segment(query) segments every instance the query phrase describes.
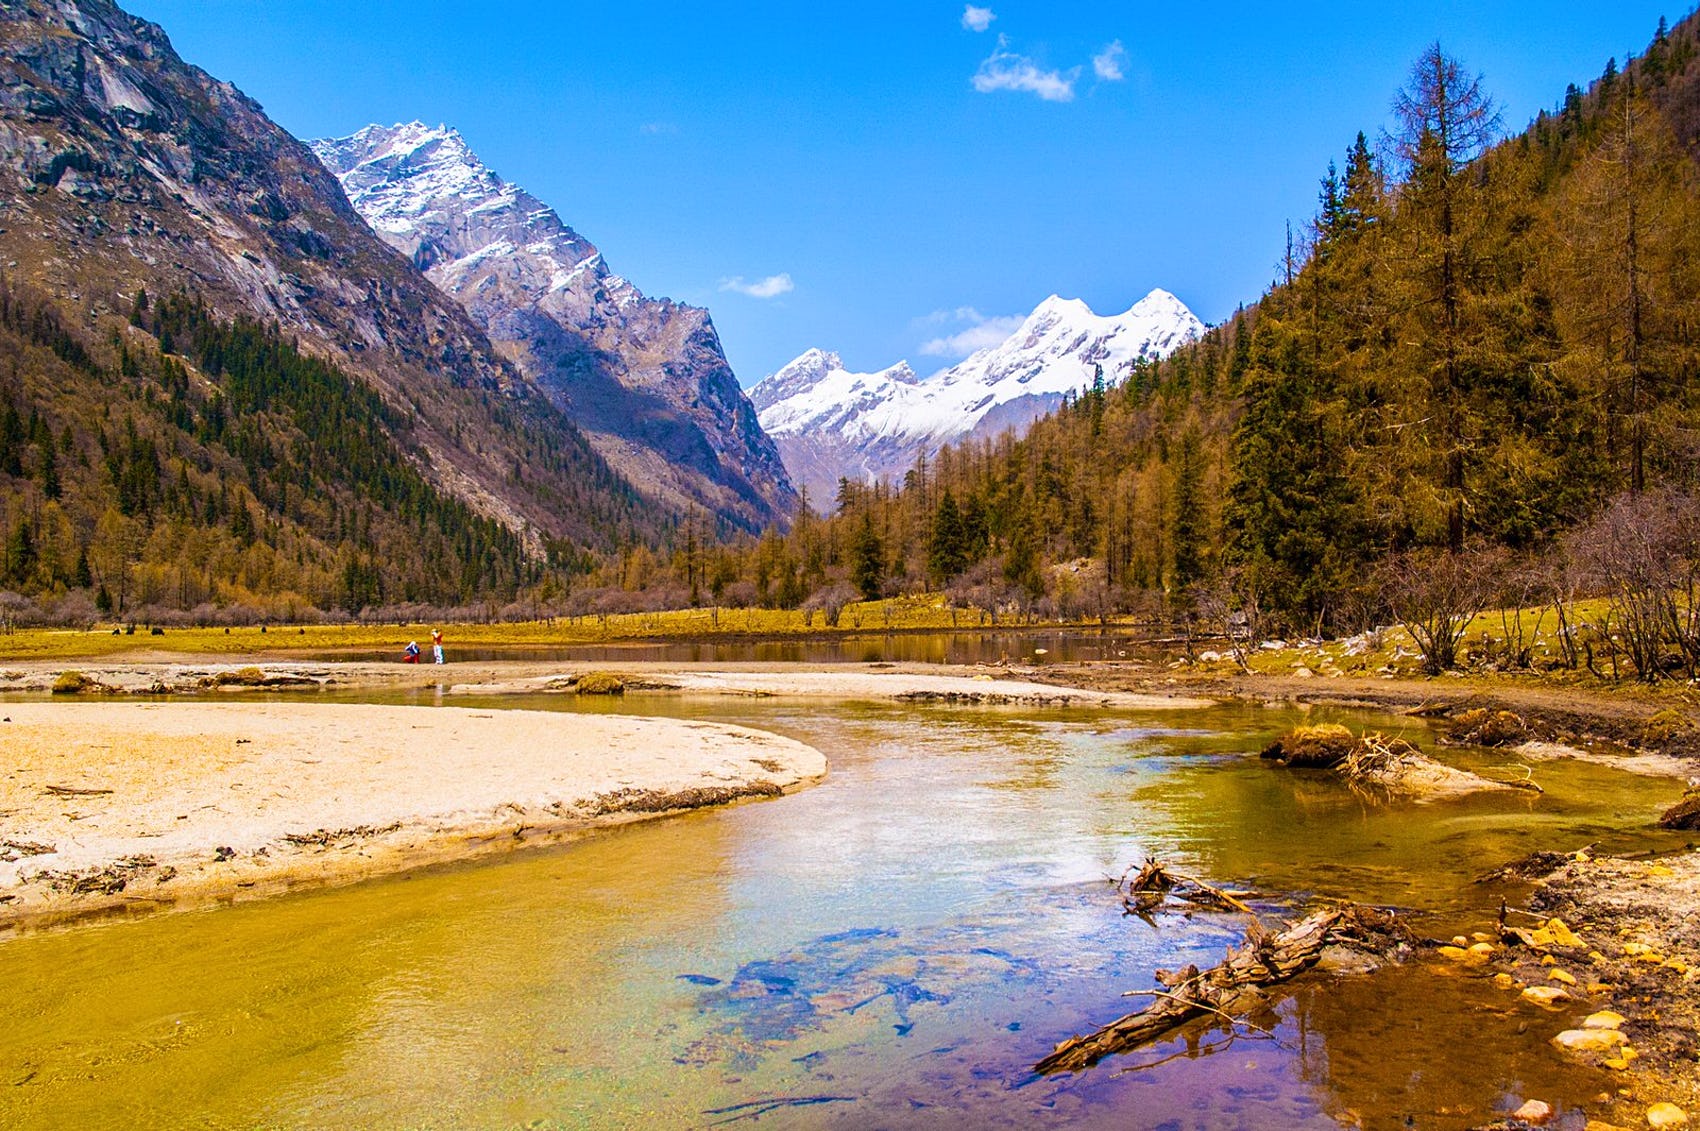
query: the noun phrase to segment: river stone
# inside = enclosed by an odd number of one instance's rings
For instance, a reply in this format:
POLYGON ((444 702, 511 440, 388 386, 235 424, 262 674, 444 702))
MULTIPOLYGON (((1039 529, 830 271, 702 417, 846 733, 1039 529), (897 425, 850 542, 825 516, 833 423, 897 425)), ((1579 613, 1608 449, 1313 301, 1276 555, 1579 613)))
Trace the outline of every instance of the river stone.
POLYGON ((1560 1002, 1570 1000, 1571 995, 1562 989, 1551 986, 1530 986, 1523 990, 1521 996, 1525 999, 1544 1006, 1554 1007, 1560 1002))
POLYGON ((1551 1122, 1554 1116, 1554 1111, 1548 1103, 1538 1100, 1528 1100, 1512 1113, 1512 1119, 1517 1120, 1532 1126, 1543 1126, 1551 1122))
POLYGON ((1578 947, 1582 945, 1580 938, 1559 918, 1551 918, 1546 925, 1546 929, 1550 934, 1555 945, 1566 947, 1578 947))
POLYGON ((1574 1029, 1562 1031, 1553 1038, 1553 1043, 1568 1051, 1577 1052, 1611 1052, 1628 1040, 1619 1030, 1607 1029, 1574 1029))
POLYGON ((1690 1119, 1684 1110, 1672 1103, 1662 1102, 1649 1107, 1646 1117, 1649 1126, 1656 1129, 1667 1128, 1684 1127, 1688 1125, 1690 1119))
POLYGON ((1539 1100, 1528 1100, 1513 1113, 1511 1118, 1535 1126, 1543 1126, 1552 1120, 1553 1110, 1549 1104, 1539 1100))
POLYGON ((1583 1029, 1609 1029, 1613 1030, 1621 1028, 1626 1018, 1612 1010, 1604 1010, 1592 1014, 1583 1021, 1583 1029))

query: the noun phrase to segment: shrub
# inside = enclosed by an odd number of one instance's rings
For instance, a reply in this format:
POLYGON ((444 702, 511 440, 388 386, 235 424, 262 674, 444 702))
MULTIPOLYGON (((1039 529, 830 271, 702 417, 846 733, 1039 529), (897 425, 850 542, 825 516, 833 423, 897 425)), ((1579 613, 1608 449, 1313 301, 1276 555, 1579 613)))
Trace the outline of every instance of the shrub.
POLYGON ((97 681, 79 671, 68 670, 59 674, 52 687, 52 694, 59 695, 78 694, 98 690, 100 686, 97 681))
POLYGON ((614 696, 623 695, 625 691, 625 683, 622 677, 609 672, 588 672, 580 676, 574 685, 578 695, 595 695, 614 696))
POLYGON ((1358 738, 1345 726, 1337 724, 1322 724, 1313 726, 1302 725, 1294 728, 1260 753, 1262 758, 1275 761, 1287 766, 1306 768, 1332 768, 1344 762, 1358 745, 1358 738))

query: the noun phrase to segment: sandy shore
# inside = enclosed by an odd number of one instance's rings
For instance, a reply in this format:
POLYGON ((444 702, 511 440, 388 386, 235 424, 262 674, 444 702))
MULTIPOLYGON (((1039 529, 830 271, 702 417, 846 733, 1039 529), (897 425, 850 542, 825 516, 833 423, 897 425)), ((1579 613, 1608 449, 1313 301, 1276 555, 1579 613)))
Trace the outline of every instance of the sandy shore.
POLYGON ((0 926, 124 907, 146 908, 212 901, 328 884, 575 835, 587 828, 752 796, 776 795, 822 779, 827 769, 823 755, 804 744, 746 728, 684 721, 534 712, 258 702, 54 702, 0 703, 0 926))
POLYGON ((292 661, 270 657, 236 658, 214 662, 161 656, 156 660, 72 665, 62 662, 34 662, 0 667, 0 692, 47 693, 68 670, 87 680, 89 692, 171 695, 289 689, 360 689, 429 687, 447 694, 528 694, 573 691, 577 678, 592 670, 618 673, 632 691, 742 697, 782 697, 1031 706, 1096 706, 1135 709, 1180 709, 1210 706, 1215 700, 1170 689, 1113 690, 1039 681, 1048 670, 912 664, 840 664, 810 667, 792 664, 673 664, 640 662, 617 665, 511 660, 415 666, 396 663, 292 661))
MULTIPOLYGON (((450 704, 458 697, 574 692, 587 666, 521 661, 426 665, 158 657, 84 666, 41 662, 0 669, 0 691, 42 694, 69 680, 101 702, 70 695, 0 703, 0 928, 110 910, 200 903, 331 884, 578 834, 595 826, 798 788, 825 776, 824 756, 804 745, 747 728, 636 717, 313 702, 319 690, 432 691, 450 704), (258 702, 244 692, 297 691, 287 702, 258 702), (112 701, 110 695, 166 696, 169 702, 112 701)), ((1173 709, 1209 706, 1210 700, 1157 693, 1085 690, 1034 682, 1015 673, 918 665, 845 665, 822 671, 787 665, 634 665, 619 668, 624 683, 639 694, 1173 709)))

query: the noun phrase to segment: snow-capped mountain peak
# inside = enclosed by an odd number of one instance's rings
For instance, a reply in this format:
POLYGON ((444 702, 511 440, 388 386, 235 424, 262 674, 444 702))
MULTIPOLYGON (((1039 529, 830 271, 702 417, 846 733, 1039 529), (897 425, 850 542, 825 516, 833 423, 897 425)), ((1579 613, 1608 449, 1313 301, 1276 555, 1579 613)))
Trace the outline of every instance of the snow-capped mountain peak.
POLYGON ((408 255, 435 285, 458 301, 520 371, 573 418, 606 461, 641 490, 681 508, 704 507, 745 529, 756 530, 786 519, 796 500, 779 459, 731 371, 707 311, 646 296, 610 268, 599 251, 541 200, 489 170, 455 129, 416 122, 369 126, 346 138, 311 142, 321 160, 340 180, 352 204, 386 243, 408 255))
POLYGON ((757 385, 749 393, 764 427, 778 445, 793 480, 805 484, 817 501, 831 495, 839 478, 859 479, 902 474, 920 453, 965 437, 1024 425, 1058 406, 1067 394, 1091 386, 1100 372, 1109 385, 1123 381, 1138 360, 1160 358, 1200 336, 1206 327, 1172 293, 1155 289, 1120 315, 1099 316, 1082 300, 1050 295, 1033 310, 1011 336, 922 381, 905 362, 877 373, 851 374, 837 355, 813 348, 757 385))

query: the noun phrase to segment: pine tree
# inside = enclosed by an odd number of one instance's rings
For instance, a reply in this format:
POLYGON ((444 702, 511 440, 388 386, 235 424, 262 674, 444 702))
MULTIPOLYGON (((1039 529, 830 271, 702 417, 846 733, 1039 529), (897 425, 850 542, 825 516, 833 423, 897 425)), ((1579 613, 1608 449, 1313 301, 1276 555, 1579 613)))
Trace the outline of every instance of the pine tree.
POLYGON ((1173 472, 1172 496, 1169 539, 1172 557, 1170 589, 1173 594, 1182 594, 1205 576, 1206 531, 1203 494, 1204 463, 1201 437, 1196 427, 1188 426, 1180 437, 1173 472))
POLYGON ((928 553, 928 569, 934 584, 941 587, 966 569, 967 556, 962 518, 953 493, 947 489, 942 492, 934 514, 928 553))
POLYGON ((851 581, 864 600, 869 601, 877 600, 882 596, 885 576, 884 547, 874 527, 872 513, 864 509, 852 548, 851 581))

